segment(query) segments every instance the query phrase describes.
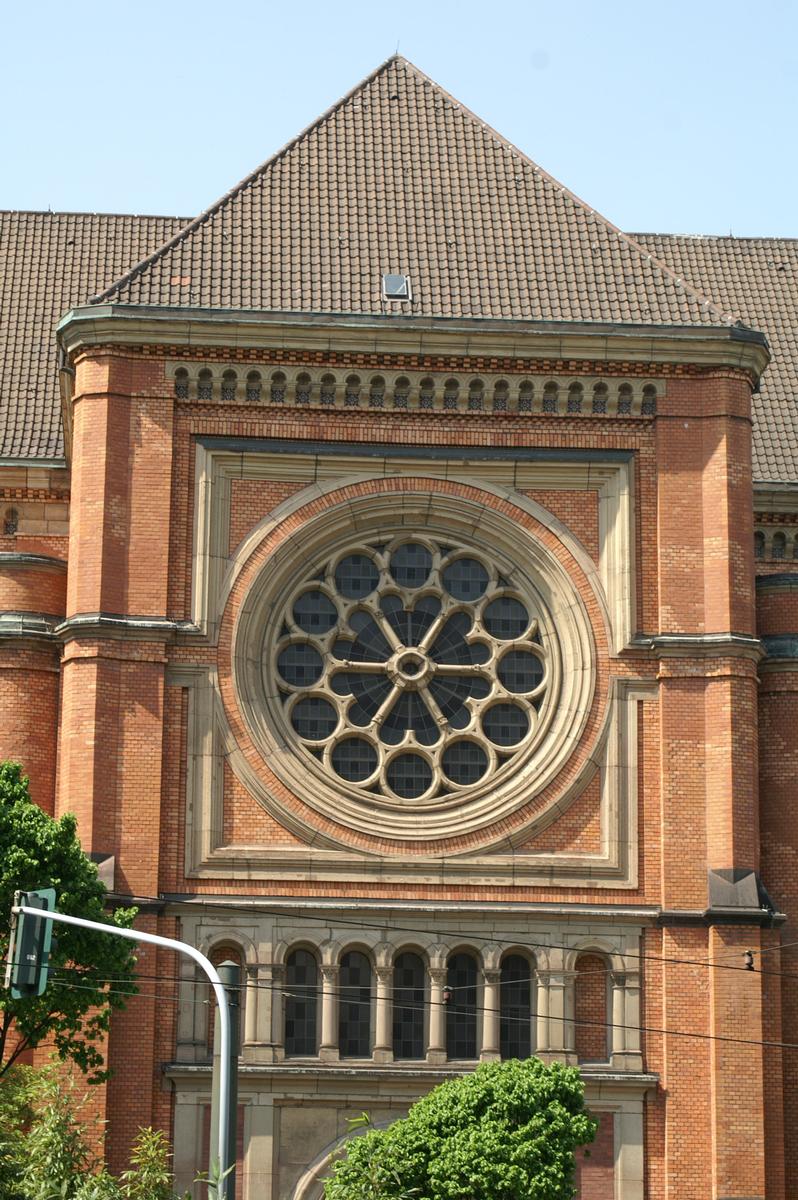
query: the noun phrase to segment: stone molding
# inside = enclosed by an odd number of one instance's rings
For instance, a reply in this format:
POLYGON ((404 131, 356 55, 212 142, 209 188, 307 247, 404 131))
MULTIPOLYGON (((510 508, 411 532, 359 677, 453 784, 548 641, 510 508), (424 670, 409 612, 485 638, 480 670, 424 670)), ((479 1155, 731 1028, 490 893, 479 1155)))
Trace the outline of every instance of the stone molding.
POLYGON ((528 358, 686 364, 739 368, 757 381, 770 359, 765 336, 739 326, 697 327, 444 318, 433 319, 277 312, 180 309, 141 305, 101 304, 75 307, 62 318, 55 330, 60 347, 69 356, 91 346, 180 345, 329 352, 332 339, 338 351, 496 357, 516 356, 528 358))
POLYGON ((256 412, 263 409, 369 411, 478 416, 487 415, 654 418, 658 400, 664 393, 664 381, 637 376, 598 376, 588 373, 539 374, 535 371, 469 372, 462 369, 425 371, 420 369, 319 366, 314 363, 282 365, 189 359, 166 362, 166 377, 173 382, 175 399, 179 404, 198 405, 245 406, 256 412))
MULTIPOLYGON (((562 563, 549 550, 505 515, 462 494, 435 492, 433 501, 422 480, 417 488, 398 492, 346 489, 344 502, 331 502, 270 554, 267 568, 259 570, 240 601, 233 634, 232 655, 235 707, 261 756, 275 776, 319 816, 369 837, 416 843, 471 836, 495 824, 544 791, 559 774, 580 743, 596 693, 596 651, 588 611, 562 563), (540 736, 518 752, 513 771, 486 777, 459 793, 424 804, 409 805, 347 785, 300 748, 266 687, 260 648, 276 639, 286 600, 297 583, 297 563, 307 572, 320 554, 328 555, 350 544, 354 532, 366 539, 397 528, 414 537, 422 527, 431 539, 450 538, 455 546, 462 542, 492 560, 525 597, 532 588, 531 609, 539 619, 551 680, 540 708, 540 736)), ((267 803, 263 781, 244 756, 235 755, 236 769, 245 771, 247 789, 267 803)), ((303 822, 302 838, 318 840, 318 828, 303 822)))
POLYGON ((520 493, 531 490, 594 490, 598 496, 599 536, 598 586, 594 589, 606 613, 612 650, 617 655, 630 645, 635 632, 635 597, 634 474, 632 457, 583 460, 564 451, 562 459, 520 460, 508 449, 505 458, 480 459, 475 447, 456 458, 392 454, 387 446, 384 457, 346 451, 320 457, 294 449, 288 453, 270 451, 239 453, 199 442, 196 449, 191 620, 215 643, 221 615, 232 587, 255 548, 277 525, 312 500, 316 500, 336 489, 394 476, 448 480, 482 488, 491 495, 513 503, 549 528, 563 543, 592 581, 596 575, 595 565, 579 542, 556 517, 520 493), (229 543, 232 480, 306 482, 307 488, 276 507, 235 549, 229 543))

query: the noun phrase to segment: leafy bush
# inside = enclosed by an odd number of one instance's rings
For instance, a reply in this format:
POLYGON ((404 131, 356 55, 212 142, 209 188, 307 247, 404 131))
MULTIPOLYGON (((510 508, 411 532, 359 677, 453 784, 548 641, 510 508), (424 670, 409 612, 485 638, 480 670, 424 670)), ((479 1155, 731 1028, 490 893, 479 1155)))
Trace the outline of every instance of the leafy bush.
POLYGON ((325 1184, 325 1200, 570 1200, 574 1195, 574 1150, 594 1139, 597 1125, 584 1108, 584 1089, 578 1071, 556 1063, 548 1066, 535 1059, 481 1065, 474 1073, 442 1084, 412 1106, 407 1117, 382 1130, 374 1130, 350 1141, 325 1184))

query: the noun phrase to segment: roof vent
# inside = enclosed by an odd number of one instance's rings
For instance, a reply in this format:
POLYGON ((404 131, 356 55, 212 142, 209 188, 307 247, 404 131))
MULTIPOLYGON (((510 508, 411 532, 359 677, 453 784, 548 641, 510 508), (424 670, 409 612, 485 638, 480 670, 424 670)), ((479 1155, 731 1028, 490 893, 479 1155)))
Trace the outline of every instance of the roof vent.
POLYGON ((394 301, 406 301, 412 299, 409 276, 398 274, 383 274, 382 279, 382 291, 383 299, 394 301))

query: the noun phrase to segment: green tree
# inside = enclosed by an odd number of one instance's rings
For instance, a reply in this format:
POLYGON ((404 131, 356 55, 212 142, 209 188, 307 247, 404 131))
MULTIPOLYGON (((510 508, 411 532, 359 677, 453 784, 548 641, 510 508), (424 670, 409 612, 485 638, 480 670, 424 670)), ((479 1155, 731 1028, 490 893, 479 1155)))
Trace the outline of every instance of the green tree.
POLYGON ((0 1200, 178 1200, 173 1189, 170 1146, 165 1134, 148 1128, 140 1129, 131 1151, 129 1169, 117 1178, 107 1171, 89 1144, 98 1142, 102 1123, 86 1112, 87 1093, 78 1094, 74 1077, 66 1079, 63 1072, 50 1066, 42 1068, 16 1067, 0 1078, 0 1200))
POLYGON ((584 1108, 584 1089, 577 1070, 556 1064, 548 1066, 535 1059, 481 1065, 474 1073, 442 1084, 412 1106, 407 1117, 382 1130, 374 1130, 350 1141, 325 1184, 325 1200, 569 1200, 574 1196, 575 1148, 594 1140, 597 1125, 584 1108))
MULTIPOLYGON (((74 1061, 93 1083, 105 1078, 103 1058, 97 1043, 108 1028, 112 1010, 124 1007, 125 995, 135 993, 133 943, 94 931, 64 925, 55 927, 48 985, 42 997, 14 1001, 6 990, 0 990, 0 1077, 23 1053, 49 1038, 61 1059, 74 1061)), ((7 959, 14 891, 54 887, 59 912, 129 928, 137 910, 119 908, 110 917, 105 911, 106 892, 95 867, 80 848, 74 816, 66 815, 56 821, 31 801, 27 781, 18 763, 0 763, 0 958, 7 959)))

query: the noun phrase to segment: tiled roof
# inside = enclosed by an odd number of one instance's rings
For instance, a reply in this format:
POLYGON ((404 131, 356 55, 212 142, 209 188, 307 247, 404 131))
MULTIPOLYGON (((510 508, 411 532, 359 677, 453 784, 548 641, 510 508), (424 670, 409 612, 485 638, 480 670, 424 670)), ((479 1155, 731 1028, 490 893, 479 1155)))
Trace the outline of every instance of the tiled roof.
POLYGON ((385 310, 380 277, 387 272, 410 275, 413 302, 390 310, 426 317, 460 317, 670 325, 715 326, 733 321, 552 178, 404 59, 396 55, 166 245, 95 299, 130 304, 230 309, 374 314, 385 310))
POLYGON ((745 323, 768 334, 772 359, 762 378, 760 394, 753 396, 754 424, 754 477, 759 481, 798 482, 798 240, 770 238, 692 237, 633 233, 632 237, 669 267, 711 295, 717 304, 737 312, 745 323))
POLYGON ((106 285, 137 260, 151 252, 186 224, 186 219, 73 213, 0 212, 0 458, 59 458, 63 453, 54 328, 63 313, 106 285))
POLYGON ((727 311, 768 335, 773 358, 755 400, 754 477, 763 481, 798 482, 798 240, 621 235, 403 59, 394 58, 199 220, 100 214, 0 213, 0 458, 54 458, 63 455, 54 327, 64 312, 95 294, 133 264, 145 262, 111 290, 120 302, 329 311, 381 312, 380 275, 387 271, 410 274, 416 300, 390 310, 433 315, 695 323, 717 323, 727 311), (706 310, 696 293, 711 295, 718 307, 706 310))

